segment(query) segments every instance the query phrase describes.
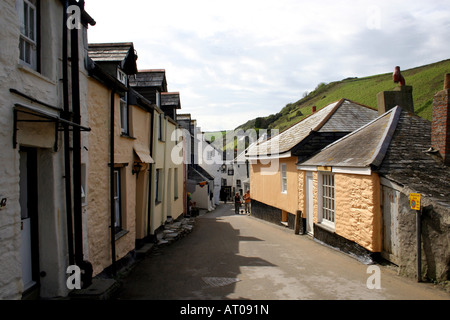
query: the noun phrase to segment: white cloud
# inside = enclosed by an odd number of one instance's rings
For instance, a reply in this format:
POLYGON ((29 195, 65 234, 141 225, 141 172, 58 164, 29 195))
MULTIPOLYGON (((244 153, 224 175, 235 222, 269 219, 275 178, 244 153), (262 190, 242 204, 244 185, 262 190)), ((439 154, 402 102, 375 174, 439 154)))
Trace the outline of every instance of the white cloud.
POLYGON ((305 91, 311 91, 320 82, 330 82, 352 76, 363 76, 391 71, 396 64, 405 69, 449 58, 450 46, 448 39, 450 9, 449 0, 416 1, 388 0, 333 1, 329 0, 310 1, 286 0, 275 1, 235 0, 226 1, 198 0, 185 1, 177 0, 156 1, 132 0, 125 2, 117 0, 86 0, 86 9, 98 23, 89 29, 89 42, 110 42, 133 41, 139 56, 138 65, 139 69, 166 68, 169 91, 180 91, 182 102, 182 113, 191 113, 203 130, 232 129, 252 118, 278 112, 285 104, 298 100, 305 91))

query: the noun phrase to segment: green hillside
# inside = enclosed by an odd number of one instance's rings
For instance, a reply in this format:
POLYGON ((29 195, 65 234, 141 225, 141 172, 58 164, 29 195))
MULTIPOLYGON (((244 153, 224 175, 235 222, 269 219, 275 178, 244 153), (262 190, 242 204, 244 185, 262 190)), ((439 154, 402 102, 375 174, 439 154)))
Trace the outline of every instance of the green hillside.
MULTIPOLYGON (((257 118, 249 121, 238 128, 245 130, 252 128, 267 129, 276 129, 283 130, 296 123, 312 112, 312 107, 316 106, 318 110, 323 107, 342 98, 346 98, 362 104, 377 108, 377 102, 376 97, 378 92, 391 90, 397 86, 392 80, 392 73, 383 74, 361 78, 350 78, 326 84, 319 84, 314 91, 298 101, 287 105, 279 112, 266 117, 257 118)), ((432 101, 435 93, 443 89, 444 77, 446 73, 450 73, 450 59, 443 61, 407 70, 401 70, 402 74, 406 80, 406 85, 413 86, 413 94, 415 113, 421 117, 431 120, 432 116, 432 101)))

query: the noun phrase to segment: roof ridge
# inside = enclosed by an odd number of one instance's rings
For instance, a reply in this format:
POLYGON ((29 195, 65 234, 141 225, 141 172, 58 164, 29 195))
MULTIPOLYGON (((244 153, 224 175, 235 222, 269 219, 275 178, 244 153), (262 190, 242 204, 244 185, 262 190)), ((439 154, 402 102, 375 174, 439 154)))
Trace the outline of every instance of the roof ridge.
POLYGON ((324 125, 331 117, 342 105, 346 99, 347 98, 341 98, 332 109, 318 125, 311 130, 315 132, 317 131, 324 126, 324 125))
MULTIPOLYGON (((328 149, 342 141, 348 139, 364 129, 388 115, 395 112, 394 117, 397 117, 395 124, 395 128, 398 121, 398 118, 402 110, 401 106, 396 106, 378 117, 362 126, 356 130, 350 133, 330 144, 318 152, 321 152, 328 149)), ((391 119, 388 126, 391 127, 394 122, 392 118, 392 115, 390 115, 391 119)), ((385 141, 387 137, 386 133, 381 140, 385 141)), ((373 161, 376 157, 376 154, 372 159, 373 161)), ((378 146, 376 150, 379 150, 378 146)))

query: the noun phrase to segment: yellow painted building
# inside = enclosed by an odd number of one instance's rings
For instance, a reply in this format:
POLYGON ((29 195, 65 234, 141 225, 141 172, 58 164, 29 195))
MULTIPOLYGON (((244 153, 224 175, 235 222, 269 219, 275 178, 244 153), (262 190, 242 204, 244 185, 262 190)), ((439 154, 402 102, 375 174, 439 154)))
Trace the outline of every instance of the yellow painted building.
POLYGON ((249 148, 246 156, 250 161, 251 165, 250 174, 250 190, 252 201, 252 215, 269 221, 286 225, 294 229, 298 211, 304 212, 304 185, 298 182, 304 180, 304 173, 299 173, 297 169, 297 163, 309 157, 323 148, 373 120, 378 115, 377 111, 371 108, 346 99, 341 99, 308 116, 298 123, 265 141, 255 144, 249 148))
MULTIPOLYGON (((137 206, 137 200, 141 200, 141 196, 137 191, 142 192, 143 186, 139 186, 138 169, 147 165, 151 160, 148 144, 149 138, 144 137, 150 134, 149 129, 144 127, 149 123, 150 116, 145 114, 142 109, 146 105, 139 105, 135 102, 131 103, 131 93, 128 87, 128 75, 136 71, 136 59, 132 43, 118 44, 99 44, 89 45, 90 68, 89 72, 90 78, 88 84, 88 113, 89 121, 92 126, 92 133, 89 137, 89 158, 85 186, 85 204, 87 220, 87 237, 89 244, 86 255, 93 266, 93 276, 97 275, 106 269, 115 272, 116 262, 125 257, 135 249, 136 233, 136 209, 142 210, 142 200, 137 206), (105 61, 105 52, 110 52, 117 61, 105 61), (127 59, 127 68, 122 70, 120 61, 127 59)), ((145 173, 139 177, 145 178, 145 173)))
POLYGON ((299 199, 299 207, 306 221, 306 231, 322 241, 360 255, 369 255, 382 252, 382 219, 381 183, 379 174, 375 169, 381 164, 393 133, 400 113, 398 109, 394 109, 327 147, 309 159, 298 164, 299 174, 299 189, 301 193, 299 199))
POLYGON ((250 187, 252 199, 257 200, 266 205, 279 209, 282 217, 279 221, 288 222, 288 213, 295 216, 298 206, 298 171, 296 165, 297 161, 297 157, 289 157, 287 158, 280 158, 272 159, 268 165, 266 161, 252 161, 250 168, 250 187))
POLYGON ((154 143, 154 159, 155 163, 153 167, 152 192, 151 202, 153 210, 151 225, 151 234, 155 234, 166 222, 169 217, 175 220, 183 214, 184 210, 184 201, 185 197, 184 190, 184 163, 182 148, 183 144, 182 140, 182 136, 177 133, 178 125, 173 119, 165 115, 161 109, 157 109, 155 113, 154 124, 156 131, 153 139, 154 143))

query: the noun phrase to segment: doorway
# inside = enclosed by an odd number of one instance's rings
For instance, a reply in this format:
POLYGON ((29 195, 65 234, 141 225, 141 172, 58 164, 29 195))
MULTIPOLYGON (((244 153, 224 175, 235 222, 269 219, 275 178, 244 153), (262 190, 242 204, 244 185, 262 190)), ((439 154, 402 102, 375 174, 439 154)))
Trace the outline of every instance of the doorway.
POLYGON ((313 236, 314 232, 313 223, 313 175, 311 172, 307 172, 306 175, 305 187, 306 195, 306 200, 305 204, 306 210, 306 233, 313 236))
POLYGON ((24 148, 22 147, 19 152, 20 156, 20 195, 21 217, 21 245, 20 249, 22 268, 22 273, 23 291, 26 293, 38 287, 39 283, 39 266, 38 212, 38 171, 37 148, 24 148))
POLYGON ((382 214, 383 218, 382 223, 382 231, 383 241, 382 256, 386 259, 396 264, 397 257, 399 253, 398 250, 399 246, 398 233, 399 226, 398 221, 398 211, 399 207, 398 205, 400 194, 400 192, 387 186, 383 185, 381 186, 382 206, 382 214))

